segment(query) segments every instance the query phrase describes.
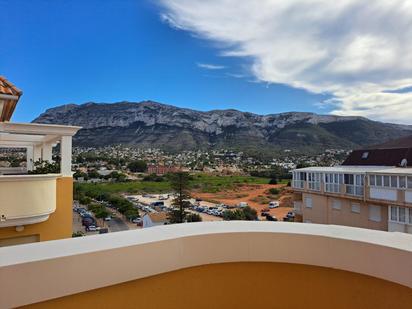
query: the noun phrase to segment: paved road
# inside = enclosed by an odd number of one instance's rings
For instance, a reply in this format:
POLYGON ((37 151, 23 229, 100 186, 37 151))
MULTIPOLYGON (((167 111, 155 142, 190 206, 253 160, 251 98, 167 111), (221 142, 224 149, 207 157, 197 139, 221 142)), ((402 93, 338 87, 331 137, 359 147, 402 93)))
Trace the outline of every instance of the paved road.
POLYGON ((127 224, 121 219, 117 217, 113 218, 111 219, 113 220, 106 222, 106 223, 109 228, 110 233, 111 232, 115 232, 129 230, 129 228, 127 224))

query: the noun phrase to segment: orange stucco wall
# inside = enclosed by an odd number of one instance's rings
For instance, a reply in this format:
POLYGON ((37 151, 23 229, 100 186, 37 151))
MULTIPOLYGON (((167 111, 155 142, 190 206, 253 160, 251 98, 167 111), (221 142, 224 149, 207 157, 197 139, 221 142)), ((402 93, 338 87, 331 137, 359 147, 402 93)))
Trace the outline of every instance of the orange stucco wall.
POLYGON ((72 233, 72 213, 73 191, 73 179, 70 177, 62 177, 57 179, 56 194, 56 211, 50 215, 49 219, 43 222, 24 226, 24 230, 20 232, 16 232, 15 227, 0 228, 0 239, 4 239, 35 235, 42 241, 59 239, 71 237, 72 233))
POLYGON ((24 308, 57 308, 61 309, 72 308, 193 308, 201 309, 205 308, 246 309, 263 308, 362 308, 411 308, 412 300, 412 289, 376 278, 344 271, 312 266, 280 263, 227 263, 200 266, 176 271, 60 298, 28 306, 24 308))
POLYGON ((334 197, 326 195, 303 193, 302 197, 303 201, 302 208, 303 222, 308 220, 312 223, 341 225, 387 231, 388 229, 388 204, 379 203, 365 202, 359 200, 339 197, 340 196, 334 197), (369 205, 374 205, 381 206, 381 221, 377 222, 369 220, 369 205), (360 205, 360 213, 353 213, 351 209, 352 202, 360 205), (306 197, 312 197, 312 208, 305 208, 305 201, 306 197), (341 205, 341 210, 333 209, 333 200, 339 200, 341 205))

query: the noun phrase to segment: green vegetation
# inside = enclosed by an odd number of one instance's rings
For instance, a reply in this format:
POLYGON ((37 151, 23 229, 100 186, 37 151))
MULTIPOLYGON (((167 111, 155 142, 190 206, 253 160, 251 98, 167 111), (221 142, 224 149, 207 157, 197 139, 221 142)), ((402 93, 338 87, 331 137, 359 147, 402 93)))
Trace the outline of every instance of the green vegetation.
POLYGON ((223 219, 227 221, 234 220, 241 220, 252 221, 257 220, 257 214, 256 210, 248 206, 241 209, 231 210, 227 210, 223 212, 223 219))
POLYGON ((274 195, 278 195, 280 192, 281 191, 277 188, 270 188, 269 191, 270 194, 274 195))
MULTIPOLYGON (((149 193, 164 193, 172 191, 170 180, 170 175, 162 176, 155 176, 149 175, 144 178, 143 181, 134 181, 110 183, 100 183, 96 184, 90 183, 75 183, 75 189, 92 192, 92 195, 97 196, 104 193, 128 193, 132 194, 149 193)), ((270 179, 261 177, 241 176, 220 176, 201 174, 197 174, 189 178, 189 189, 197 189, 203 192, 207 192, 214 193, 219 191, 235 189, 238 186, 246 184, 269 184, 270 179)))
POLYGON ((190 190, 189 192, 190 184, 189 186, 190 175, 187 173, 181 172, 170 174, 169 179, 170 183, 173 190, 176 194, 176 197, 172 200, 172 204, 173 208, 169 213, 168 218, 171 223, 181 223, 185 222, 188 214, 186 210, 190 205, 190 190))
POLYGON ((144 172, 147 170, 147 166, 146 162, 141 160, 136 160, 138 161, 134 161, 130 162, 127 166, 128 168, 131 172, 140 173, 144 172))
POLYGON ((60 173, 60 164, 56 162, 52 162, 46 161, 39 159, 38 161, 34 162, 34 167, 33 171, 29 171, 29 174, 43 174, 56 173, 60 173))

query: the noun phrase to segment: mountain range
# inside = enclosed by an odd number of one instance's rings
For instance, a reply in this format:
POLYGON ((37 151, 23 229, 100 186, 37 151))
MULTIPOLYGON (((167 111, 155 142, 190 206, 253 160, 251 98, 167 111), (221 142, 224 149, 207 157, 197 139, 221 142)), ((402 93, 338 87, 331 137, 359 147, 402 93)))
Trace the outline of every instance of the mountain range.
POLYGON ((244 151, 250 153, 272 153, 288 149, 294 152, 314 153, 328 149, 352 149, 380 143, 412 134, 412 126, 378 122, 361 117, 336 116, 302 112, 289 112, 276 114, 260 115, 231 109, 227 110, 198 111, 149 101, 137 102, 102 103, 68 104, 49 109, 34 120, 35 123, 74 125, 83 127, 74 138, 74 144, 78 146, 102 146, 119 144, 158 148, 173 152, 198 149, 230 149, 244 151))

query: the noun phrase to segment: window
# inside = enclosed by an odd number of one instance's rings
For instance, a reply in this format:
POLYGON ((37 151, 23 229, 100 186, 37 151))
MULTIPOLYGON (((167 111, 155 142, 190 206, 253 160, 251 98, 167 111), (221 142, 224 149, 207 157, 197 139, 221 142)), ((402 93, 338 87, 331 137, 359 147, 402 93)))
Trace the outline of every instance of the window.
POLYGON ((399 207, 398 210, 398 215, 399 213, 398 220, 400 222, 405 223, 406 221, 406 209, 403 207, 399 207))
POLYGON ((398 207, 392 206, 390 206, 390 220, 393 221, 398 221, 398 207))
POLYGON ((378 175, 376 175, 376 186, 380 186, 378 187, 382 186, 382 176, 378 175))
POLYGON ((368 158, 369 154, 369 152, 364 152, 362 155, 362 159, 365 160, 368 158))
POLYGON ((381 207, 379 206, 373 205, 369 205, 369 220, 372 221, 377 222, 381 222, 381 207))
POLYGON ((390 206, 390 221, 392 221, 398 223, 403 224, 407 223, 412 224, 412 208, 401 207, 395 206, 390 206))
POLYGON ((391 188, 397 188, 398 186, 398 177, 396 176, 391 176, 390 179, 390 184, 391 188))
POLYGON ((383 176, 383 186, 385 187, 389 187, 390 180, 389 176, 383 176))
POLYGON ((407 179, 407 188, 412 189, 412 176, 408 176, 407 179))
POLYGON ((335 193, 339 193, 340 191, 340 185, 342 182, 343 176, 342 174, 326 173, 325 176, 325 191, 328 192, 335 193))
POLYGON ((370 182, 370 186, 375 186, 376 182, 376 176, 374 175, 370 175, 369 178, 370 182))
POLYGON ((406 177, 404 176, 399 176, 399 187, 402 188, 406 188, 406 177))
POLYGON ((360 213, 360 204, 354 203, 352 204, 351 205, 351 211, 354 213, 360 213))
POLYGON ((341 201, 339 200, 332 200, 332 209, 339 210, 341 209, 341 201))
POLYGON ((312 208, 313 204, 312 206, 312 198, 310 197, 306 197, 305 200, 305 207, 308 208, 312 208))

